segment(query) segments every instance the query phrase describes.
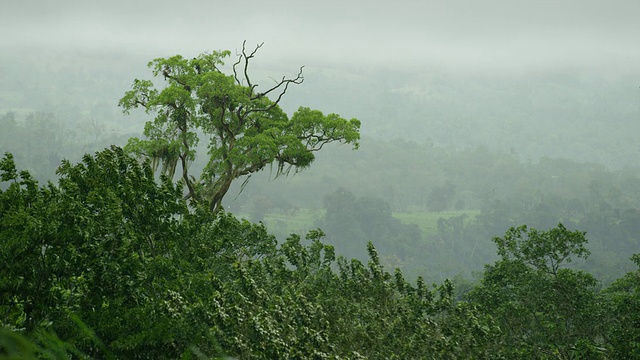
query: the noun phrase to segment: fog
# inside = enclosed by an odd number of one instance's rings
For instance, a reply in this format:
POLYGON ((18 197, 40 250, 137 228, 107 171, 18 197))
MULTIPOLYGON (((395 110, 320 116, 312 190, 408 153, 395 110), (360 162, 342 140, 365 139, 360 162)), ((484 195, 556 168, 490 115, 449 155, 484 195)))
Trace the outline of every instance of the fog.
POLYGON ((225 48, 233 53, 264 43, 251 67, 260 85, 295 73, 304 64, 305 83, 289 89, 281 105, 289 115, 301 105, 362 120, 362 147, 355 152, 344 146, 327 147, 308 170, 286 179, 274 179, 269 170, 253 177, 243 193, 235 187, 226 200, 227 208, 254 221, 263 220, 279 237, 321 226, 331 242, 350 236, 360 239, 338 250, 351 256, 364 254, 364 240, 375 224, 385 224, 386 238, 377 243, 387 264, 412 263, 423 253, 435 264, 429 267, 414 266, 409 272, 435 271, 434 279, 480 269, 494 253, 490 238, 523 223, 549 228, 560 222, 593 232, 592 245, 616 254, 594 253, 593 270, 613 279, 631 266, 627 258, 640 244, 634 224, 640 223, 640 145, 637 140, 640 133, 640 2, 634 1, 365 1, 195 1, 3 0, 0 4, 0 116, 0 152, 11 151, 40 180, 52 179, 62 157, 76 161, 86 152, 94 152, 111 144, 124 145, 130 136, 139 136, 149 116, 137 111, 125 118, 116 104, 135 78, 150 78, 146 63, 155 58, 181 54, 187 57, 225 48), (352 212, 380 210, 377 220, 365 213, 360 230, 348 232, 328 219, 331 200, 351 198, 352 212), (391 213, 404 224, 419 225, 426 248, 412 242, 417 228, 404 228, 391 220, 391 213), (410 239, 400 248, 388 245, 395 238, 410 239), (623 239, 613 248, 605 239, 623 239), (431 222, 420 220, 426 212, 431 222))
POLYGON ((17 46, 30 48, 87 49, 137 52, 178 53, 197 53, 213 49, 236 49, 244 39, 250 43, 265 42, 264 57, 272 61, 302 62, 308 65, 326 63, 348 63, 402 66, 409 64, 431 64, 485 70, 525 69, 533 67, 573 66, 584 67, 609 67, 632 66, 638 69, 640 50, 637 45, 640 29, 637 19, 640 7, 637 1, 486 1, 480 2, 458 1, 398 1, 394 2, 340 1, 307 2, 295 1, 185 1, 178 4, 168 1, 76 1, 66 0, 53 2, 4 0, 0 6, 0 18, 3 35, 0 45, 6 48, 17 46))

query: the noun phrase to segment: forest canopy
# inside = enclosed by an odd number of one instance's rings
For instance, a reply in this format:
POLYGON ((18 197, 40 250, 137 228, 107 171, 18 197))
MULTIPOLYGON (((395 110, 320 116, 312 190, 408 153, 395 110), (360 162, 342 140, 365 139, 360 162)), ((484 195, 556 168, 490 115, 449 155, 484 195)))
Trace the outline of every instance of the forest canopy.
MULTIPOLYGON (((135 80, 119 103, 127 113, 140 106, 150 117, 142 137, 131 138, 125 147, 110 145, 74 160, 59 161, 53 151, 74 139, 68 128, 51 126, 56 115, 36 112, 27 116, 28 123, 17 121, 13 112, 0 116, 1 125, 15 134, 31 132, 41 139, 16 146, 20 153, 5 152, 0 164, 0 357, 19 358, 199 359, 212 358, 266 359, 473 358, 522 359, 580 358, 611 359, 639 357, 640 255, 630 256, 634 267, 620 277, 604 279, 590 270, 617 266, 637 250, 640 180, 631 172, 611 172, 597 165, 545 158, 534 164, 520 162, 516 156, 481 148, 453 148, 391 140, 372 142, 370 153, 348 151, 325 144, 342 142, 360 148, 360 121, 299 106, 290 118, 280 105, 289 88, 303 82, 302 71, 265 89, 254 83, 248 69, 260 46, 248 50, 244 45, 227 74, 223 70, 228 51, 205 53, 193 58, 174 56, 150 61, 153 80, 135 80), (298 187, 293 182, 278 182, 287 192, 305 192, 305 210, 284 202, 275 206, 264 180, 249 194, 253 204, 237 204, 238 214, 222 208, 222 200, 233 184, 242 188, 249 176, 274 165, 278 175, 310 166, 319 150, 332 155, 315 163, 321 173, 298 187), (304 232, 283 233, 278 227, 242 219, 247 213, 263 220, 276 213, 303 214, 314 214, 304 232), (55 181, 38 181, 31 168, 41 172, 55 168, 55 181), (472 264, 476 270, 474 278, 448 276, 472 264), (411 216, 433 216, 430 223, 411 224, 411 216), (49 156, 33 155, 34 148, 49 156), (322 196, 314 210, 314 196, 322 196), (584 266, 595 257, 595 267, 584 266), (26 157, 28 166, 15 159, 26 157)), ((102 129, 96 120, 92 124, 97 140, 102 129)), ((2 144, 17 142, 3 131, 2 144)))

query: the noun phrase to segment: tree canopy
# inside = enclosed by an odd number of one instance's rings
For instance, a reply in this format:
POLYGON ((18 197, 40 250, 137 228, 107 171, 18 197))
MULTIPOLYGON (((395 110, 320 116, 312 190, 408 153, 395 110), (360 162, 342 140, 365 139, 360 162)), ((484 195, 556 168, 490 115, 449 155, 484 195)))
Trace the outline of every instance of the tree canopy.
POLYGON ((442 359, 455 352, 483 355, 490 349, 473 345, 487 320, 466 306, 454 304, 451 282, 431 289, 421 279, 413 286, 398 271, 393 275, 385 271, 372 244, 368 243, 369 262, 336 257, 333 246, 322 243, 323 231, 309 231, 306 246, 299 235, 292 235, 280 246, 263 225, 241 221, 221 210, 215 215, 203 208, 189 209, 179 188, 163 175, 161 183, 156 182, 149 160, 141 164, 117 146, 86 157, 79 164, 63 163, 58 184, 39 185, 26 171, 18 171, 9 153, 0 162, 0 183, 9 183, 6 191, 0 190, 0 331, 0 351, 0 355, 15 355, 19 358, 53 358, 49 351, 75 354, 80 358, 170 359, 228 354, 242 359, 301 359, 417 358, 427 353, 442 359), (33 348, 11 333, 22 333, 37 344, 33 348))
POLYGON ((262 44, 249 51, 244 46, 232 68, 232 74, 225 74, 222 70, 225 58, 232 54, 228 51, 216 51, 188 59, 180 55, 155 59, 148 64, 154 77, 159 78, 165 85, 159 88, 150 80, 134 80, 131 91, 127 91, 119 103, 126 113, 140 106, 156 118, 146 123, 144 131, 145 139, 132 138, 126 148, 139 155, 153 159, 154 168, 162 165, 162 171, 173 177, 179 163, 182 170, 181 178, 188 190, 187 197, 200 202, 207 201, 211 210, 218 212, 223 198, 234 180, 262 170, 268 165, 276 164, 278 175, 309 166, 315 158, 314 153, 330 142, 349 143, 358 148, 360 121, 356 119, 347 120, 336 114, 326 114, 302 106, 289 118, 279 105, 281 100, 291 85, 301 84, 304 80, 302 67, 294 78, 283 78, 262 91, 249 75, 249 66, 262 44), (189 174, 189 165, 195 158, 200 135, 207 137, 208 159, 199 181, 189 174))
POLYGON ((588 273, 567 268, 566 263, 571 262, 571 257, 586 258, 589 253, 585 246, 587 242, 584 232, 569 230, 561 224, 554 228, 542 231, 524 226, 509 229, 503 237, 494 237, 494 241, 501 259, 492 265, 487 265, 480 283, 469 294, 469 300, 478 305, 482 312, 488 314, 498 321, 500 327, 505 331, 500 335, 508 358, 605 358, 607 350, 601 339, 608 330, 599 327, 597 323, 608 317, 599 314, 596 293, 597 280, 588 273))
MULTIPOLYGON (((0 274, 0 357, 29 358, 108 358, 144 359, 207 358, 224 354, 243 359, 287 359, 438 358, 552 359, 591 358, 638 358, 638 271, 630 273, 605 290, 598 291, 598 281, 588 273, 564 267, 571 257, 584 258, 587 254, 585 233, 560 226, 546 231, 525 227, 513 228, 495 240, 501 260, 487 267, 465 300, 456 297, 451 281, 429 287, 420 276, 413 285, 398 271, 387 273, 372 242, 367 243, 368 260, 364 261, 336 256, 334 246, 323 243, 323 231, 309 231, 305 241, 295 233, 279 244, 263 225, 239 220, 227 212, 188 207, 181 188, 164 175, 158 183, 149 160, 141 163, 115 146, 92 155, 86 155, 80 164, 62 163, 57 184, 40 185, 27 171, 19 171, 9 153, 0 162, 0 274)), ((379 201, 353 201, 366 208, 379 201)), ((383 210, 378 219, 389 225, 383 210)))

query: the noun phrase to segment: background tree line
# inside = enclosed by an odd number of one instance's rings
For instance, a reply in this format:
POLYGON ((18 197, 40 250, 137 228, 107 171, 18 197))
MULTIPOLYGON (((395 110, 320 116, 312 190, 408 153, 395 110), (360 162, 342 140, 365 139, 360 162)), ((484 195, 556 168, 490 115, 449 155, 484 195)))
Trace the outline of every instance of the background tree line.
MULTIPOLYGON (((632 168, 615 170, 596 163, 582 163, 564 159, 543 158, 536 162, 523 162, 509 152, 495 152, 484 148, 454 149, 399 140, 386 142, 363 137, 358 151, 339 146, 325 147, 312 167, 286 179, 272 180, 275 174, 268 169, 253 175, 241 194, 239 184, 232 186, 224 205, 233 212, 256 221, 263 220, 282 241, 291 231, 303 235, 307 230, 321 226, 330 238, 350 237, 357 227, 367 225, 343 221, 347 217, 378 219, 384 214, 371 206, 353 206, 330 210, 332 200, 340 191, 351 193, 353 201, 363 198, 376 202, 389 214, 408 224, 421 224, 419 217, 433 218, 433 228, 405 231, 395 226, 387 226, 389 235, 375 234, 388 239, 368 238, 361 231, 357 237, 358 245, 341 247, 342 254, 363 259, 367 255, 362 245, 371 240, 378 246, 382 259, 389 259, 388 266, 401 264, 404 271, 412 276, 425 272, 423 263, 405 254, 415 254, 418 260, 433 257, 427 276, 435 282, 461 274, 469 278, 487 262, 494 259, 494 247, 489 240, 515 224, 529 224, 534 227, 547 228, 562 220, 569 228, 586 230, 593 256, 578 265, 590 271, 606 282, 612 281, 634 267, 627 257, 639 247, 638 233, 640 194, 640 175, 632 168), (403 251, 404 256, 389 250, 403 247, 421 248, 425 251, 403 251), (332 218, 343 222, 334 224, 332 218), (281 220, 270 220, 277 215, 281 220), (394 237, 408 240, 398 241, 394 237)), ((15 113, 5 113, 0 118, 4 131, 0 135, 3 146, 15 153, 17 159, 41 181, 49 180, 62 157, 76 161, 84 150, 113 142, 124 146, 126 135, 116 135, 93 142, 81 140, 82 129, 71 130, 52 114, 32 112, 22 119, 15 113)), ((194 175, 198 176, 197 169, 206 165, 197 157, 192 167, 194 175)))

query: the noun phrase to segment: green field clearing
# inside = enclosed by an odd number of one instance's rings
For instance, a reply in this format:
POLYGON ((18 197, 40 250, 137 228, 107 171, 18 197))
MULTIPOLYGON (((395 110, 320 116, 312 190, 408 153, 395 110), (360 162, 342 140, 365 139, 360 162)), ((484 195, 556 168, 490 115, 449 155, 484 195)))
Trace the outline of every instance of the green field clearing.
MULTIPOLYGON (((290 234, 295 233, 303 236, 310 230, 316 228, 316 219, 321 219, 324 215, 324 210, 318 210, 308 209, 304 208, 294 212, 286 213, 278 212, 266 214, 262 221, 265 225, 270 233, 275 234, 279 239, 283 239, 290 234)), ((250 215, 245 213, 235 213, 234 215, 240 219, 246 219, 253 221, 250 215)))
MULTIPOLYGON (((271 213, 264 216, 263 222, 271 233, 276 234, 279 238, 292 233, 303 235, 310 229, 315 229, 317 220, 323 218, 324 214, 324 210, 302 209, 291 213, 271 213)), ((396 212, 391 215, 405 224, 414 224, 418 226, 425 237, 433 234, 437 232, 437 222, 439 218, 449 218, 466 214, 468 222, 481 212, 477 210, 467 210, 465 211, 425 212, 414 212, 408 213, 396 212)), ((245 218, 250 219, 249 214, 235 214, 239 218, 245 218)))
POLYGON ((420 229, 425 237, 437 233, 437 222, 439 218, 443 218, 447 219, 453 217, 465 214, 468 216, 466 222, 470 221, 481 212, 478 210, 466 210, 464 211, 455 211, 433 212, 423 212, 401 213, 393 213, 393 217, 398 219, 405 224, 416 224, 420 229))

